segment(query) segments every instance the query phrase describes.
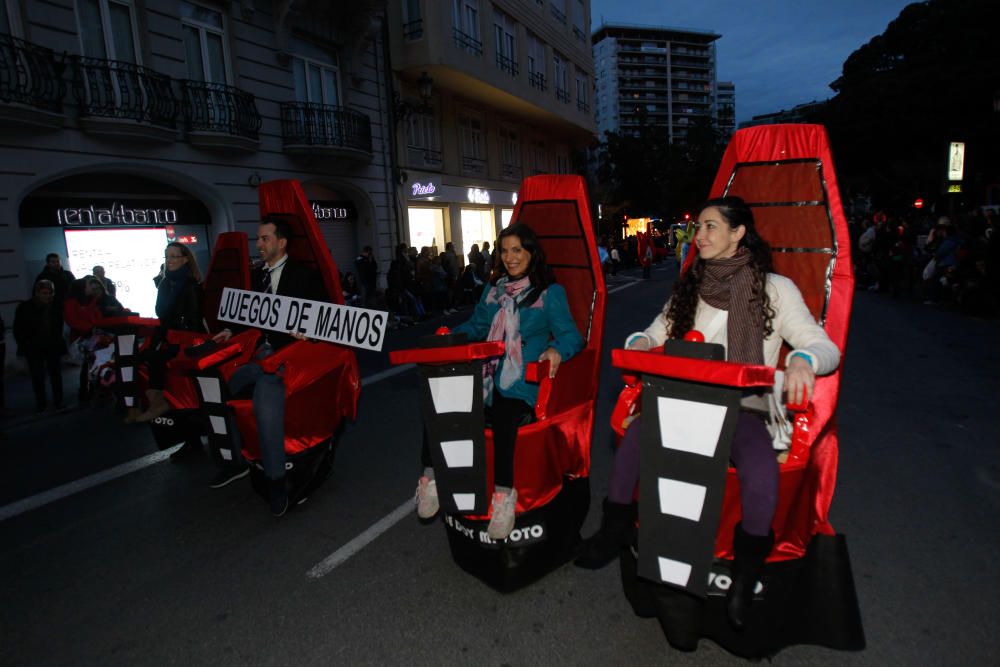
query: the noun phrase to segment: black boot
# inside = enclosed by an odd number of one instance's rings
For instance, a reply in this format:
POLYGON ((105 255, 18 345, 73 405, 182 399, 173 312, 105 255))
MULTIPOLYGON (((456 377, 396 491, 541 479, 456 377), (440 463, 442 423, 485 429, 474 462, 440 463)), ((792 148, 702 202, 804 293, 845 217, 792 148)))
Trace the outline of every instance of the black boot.
POLYGON ((732 570, 732 582, 727 594, 727 613, 730 622, 735 629, 740 630, 745 626, 749 613, 749 609, 754 597, 754 592, 766 558, 770 552, 774 542, 774 535, 773 531, 766 536, 751 535, 743 531, 742 524, 737 524, 734 531, 733 545, 734 555, 732 570))
POLYGON ((289 505, 289 501, 285 477, 277 479, 268 479, 269 501, 271 514, 277 517, 283 516, 287 510, 289 505))
POLYGON ((587 569, 598 569, 603 568, 619 555, 621 549, 631 543, 635 525, 636 509, 634 503, 624 504, 614 503, 605 498, 603 505, 603 515, 599 531, 583 542, 580 554, 574 562, 576 566, 587 569))
POLYGON ((182 463, 195 460, 201 457, 203 450, 200 440, 194 441, 190 440, 186 440, 180 449, 170 454, 169 459, 172 463, 182 463))

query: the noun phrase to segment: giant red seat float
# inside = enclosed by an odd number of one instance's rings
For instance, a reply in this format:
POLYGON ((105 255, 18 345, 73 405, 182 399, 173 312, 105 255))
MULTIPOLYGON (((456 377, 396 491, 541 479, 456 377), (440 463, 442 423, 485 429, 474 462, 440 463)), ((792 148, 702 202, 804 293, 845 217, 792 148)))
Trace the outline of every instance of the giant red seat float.
MULTIPOLYGON (((286 472, 291 503, 302 503, 330 474, 337 439, 346 419, 355 419, 361 384, 354 349, 323 341, 294 341, 258 363, 269 373, 282 367, 286 394, 285 429, 286 472)), ((267 498, 266 481, 260 459, 260 447, 251 398, 230 396, 226 383, 240 363, 248 363, 260 336, 259 330, 249 329, 234 336, 210 356, 198 362, 196 372, 200 403, 210 426, 209 447, 213 455, 225 461, 242 454, 251 464, 251 480, 257 492, 267 498)), ((322 236, 308 201, 298 181, 279 180, 263 183, 259 187, 260 215, 281 214, 293 227, 293 236, 289 245, 288 257, 314 271, 330 303, 344 304, 338 270, 322 236)))
MULTIPOLYGON (((683 571, 697 580, 680 584, 670 581, 676 574, 677 558, 660 558, 661 574, 637 576, 645 547, 654 548, 655 536, 643 540, 643 521, 659 521, 655 487, 658 474, 668 477, 678 471, 654 470, 655 462, 644 459, 641 486, 639 557, 626 551, 621 558, 623 587, 637 615, 658 618, 669 641, 677 647, 692 648, 700 637, 709 637, 732 652, 749 657, 771 655, 790 644, 809 643, 859 651, 865 643, 844 537, 835 532, 828 518, 837 476, 838 442, 836 411, 841 375, 839 371, 817 378, 813 402, 792 413, 794 429, 790 449, 780 464, 778 507, 772 525, 776 538, 758 589, 750 626, 738 633, 726 621, 724 599, 730 580, 733 531, 741 516, 739 485, 735 469, 722 464, 724 487, 715 498, 709 486, 701 521, 718 520, 709 530, 702 561, 683 571)), ((746 128, 735 133, 722 159, 710 196, 740 196, 752 207, 759 233, 771 245, 776 272, 794 280, 811 312, 843 354, 847 339, 854 285, 848 232, 825 129, 817 125, 777 125, 746 128)), ((770 385, 769 368, 715 361, 697 360, 615 349, 612 363, 626 371, 626 385, 613 412, 612 425, 620 434, 622 418, 636 410, 644 391, 661 391, 664 382, 683 391, 684 386, 715 387, 723 393, 745 387, 770 385)), ((695 526, 692 521, 668 517, 675 542, 695 526)), ((643 402, 644 408, 656 413, 655 403, 643 402)))
MULTIPOLYGON (((227 287, 246 289, 249 285, 249 259, 246 233, 228 231, 216 239, 211 259, 202 283, 204 324, 208 333, 174 330, 167 330, 166 342, 179 347, 178 355, 167 364, 164 395, 171 407, 170 411, 149 423, 159 449, 166 449, 184 441, 199 447, 207 428, 199 410, 200 406, 192 372, 196 368, 199 355, 191 353, 221 327, 216 319, 222 292, 227 287)), ((138 364, 137 355, 150 346, 153 332, 159 324, 159 319, 128 315, 102 319, 98 324, 100 328, 113 332, 115 337, 117 381, 116 392, 125 407, 141 406, 143 392, 148 387, 148 373, 145 364, 138 364)))
POLYGON ((500 591, 509 591, 529 583, 571 557, 579 541, 579 530, 589 508, 590 447, 599 372, 606 294, 584 182, 578 176, 536 176, 523 180, 512 220, 527 224, 537 233, 558 283, 566 290, 570 310, 586 345, 581 352, 562 364, 554 381, 548 378, 547 366, 527 364, 526 377, 540 384, 534 421, 518 429, 513 475, 518 493, 515 528, 505 541, 492 541, 485 532, 490 516, 488 500, 493 491, 492 431, 483 424, 480 361, 503 352, 503 343, 494 342, 465 344, 451 336, 440 336, 446 345, 391 352, 391 363, 420 363, 424 418, 434 450, 447 435, 452 443, 471 442, 474 448, 464 474, 442 458, 441 465, 434 465, 452 557, 460 566, 500 591), (431 388, 431 382, 468 377, 464 412, 437 410, 438 390, 431 388))

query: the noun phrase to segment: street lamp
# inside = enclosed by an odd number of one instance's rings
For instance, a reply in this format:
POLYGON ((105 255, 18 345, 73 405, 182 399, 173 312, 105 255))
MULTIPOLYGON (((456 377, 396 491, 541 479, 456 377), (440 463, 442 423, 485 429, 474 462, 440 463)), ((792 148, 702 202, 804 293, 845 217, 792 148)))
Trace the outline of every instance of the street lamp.
POLYGON ((416 113, 427 114, 432 112, 432 107, 430 101, 432 96, 433 80, 425 70, 417 80, 419 95, 421 100, 420 104, 416 104, 410 101, 402 99, 398 92, 394 92, 394 113, 397 120, 401 122, 406 120, 411 114, 416 113))

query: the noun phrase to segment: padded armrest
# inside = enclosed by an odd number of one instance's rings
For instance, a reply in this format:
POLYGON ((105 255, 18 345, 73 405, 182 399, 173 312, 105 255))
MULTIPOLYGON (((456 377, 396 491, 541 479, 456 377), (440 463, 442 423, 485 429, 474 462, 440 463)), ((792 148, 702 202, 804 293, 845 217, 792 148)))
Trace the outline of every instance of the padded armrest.
POLYGON ((399 365, 407 363, 426 364, 437 364, 462 363, 502 355, 504 351, 504 343, 497 341, 481 342, 455 346, 427 348, 415 348, 390 352, 390 364, 399 365))
POLYGON ((204 370, 220 364, 235 357, 249 349, 254 349, 261 334, 258 330, 249 329, 231 337, 227 342, 223 344, 214 352, 196 360, 195 367, 199 370, 204 370))
POLYGON ((743 388, 773 386, 775 369, 769 366, 744 364, 721 361, 710 361, 641 351, 616 349, 611 352, 613 366, 634 372, 696 382, 743 388))
POLYGON ((142 317, 135 315, 129 315, 127 316, 103 317, 98 319, 95 323, 96 327, 109 329, 126 327, 135 328, 156 328, 160 323, 159 319, 142 317))
POLYGON ((815 413, 814 405, 810 402, 799 404, 788 403, 787 408, 792 414, 793 427, 789 449, 788 461, 797 463, 806 461, 809 457, 810 428, 815 413))
POLYGON ((542 421, 547 418, 548 410, 548 404, 553 384, 553 380, 550 376, 550 370, 551 364, 548 360, 543 362, 531 362, 526 365, 525 372, 525 381, 539 384, 539 391, 535 407, 536 421, 542 421))

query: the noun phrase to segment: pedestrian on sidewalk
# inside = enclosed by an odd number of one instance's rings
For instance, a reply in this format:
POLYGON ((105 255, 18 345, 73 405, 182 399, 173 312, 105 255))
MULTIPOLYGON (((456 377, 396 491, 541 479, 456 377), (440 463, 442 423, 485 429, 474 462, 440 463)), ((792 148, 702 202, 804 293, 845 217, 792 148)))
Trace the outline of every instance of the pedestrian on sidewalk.
POLYGON ((51 385, 53 407, 62 408, 63 394, 60 359, 67 350, 62 334, 63 328, 62 310, 55 302, 55 286, 50 280, 42 279, 35 283, 32 299, 22 302, 16 309, 14 324, 14 335, 18 347, 17 354, 26 358, 29 368, 38 412, 43 411, 47 406, 45 379, 47 373, 51 385))

